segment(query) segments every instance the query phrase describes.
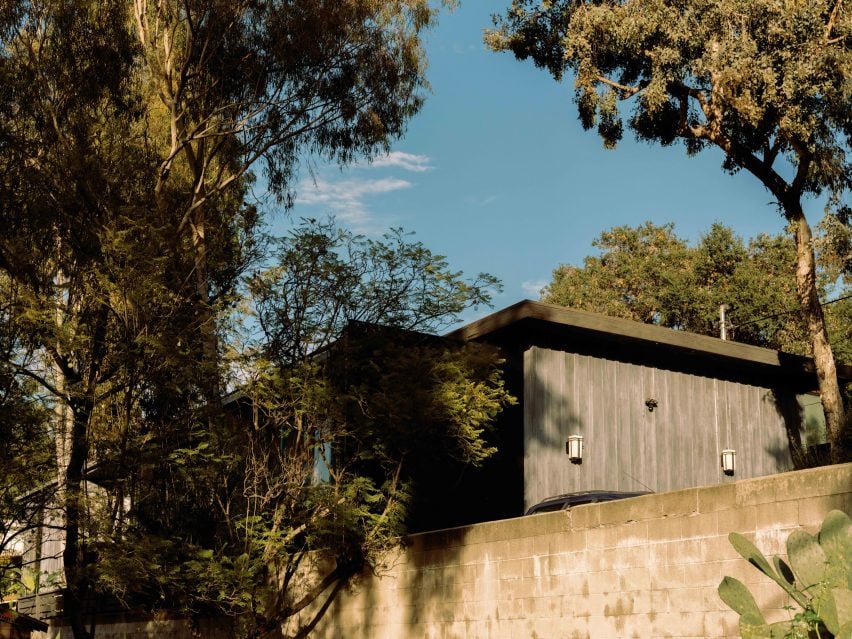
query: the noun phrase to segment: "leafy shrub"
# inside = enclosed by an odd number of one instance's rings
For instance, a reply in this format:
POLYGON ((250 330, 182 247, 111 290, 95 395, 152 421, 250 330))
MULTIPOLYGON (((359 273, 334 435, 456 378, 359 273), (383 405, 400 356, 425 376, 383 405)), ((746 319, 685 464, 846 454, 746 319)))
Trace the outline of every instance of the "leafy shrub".
POLYGON ((772 564, 749 540, 737 533, 730 533, 729 540, 738 553, 779 585, 800 608, 789 620, 768 624, 747 587, 737 579, 726 576, 719 585, 718 592, 723 601, 740 615, 740 631, 743 639, 794 639, 805 638, 828 639, 852 639, 852 523, 846 514, 834 509, 826 517, 817 536, 801 531, 791 532, 786 544, 789 564, 779 557, 773 557, 772 564))

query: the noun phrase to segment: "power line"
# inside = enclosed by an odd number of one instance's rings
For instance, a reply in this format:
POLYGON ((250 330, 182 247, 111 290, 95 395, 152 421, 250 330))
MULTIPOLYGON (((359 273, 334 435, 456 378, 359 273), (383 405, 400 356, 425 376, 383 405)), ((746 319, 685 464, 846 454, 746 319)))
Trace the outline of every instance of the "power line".
MULTIPOLYGON (((731 325, 732 330, 751 324, 789 314, 802 312, 802 308, 787 310, 744 322, 736 325, 731 325)), ((841 301, 852 298, 852 293, 820 304, 823 307, 841 301)))

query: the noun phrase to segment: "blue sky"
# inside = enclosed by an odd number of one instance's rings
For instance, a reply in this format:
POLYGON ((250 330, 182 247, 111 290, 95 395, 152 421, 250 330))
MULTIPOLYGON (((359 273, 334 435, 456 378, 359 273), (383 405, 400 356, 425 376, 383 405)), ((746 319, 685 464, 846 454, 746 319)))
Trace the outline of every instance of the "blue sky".
MULTIPOLYGON (((762 232, 781 233, 785 224, 764 188, 749 174, 728 175, 721 170, 721 154, 711 150, 689 159, 680 145, 667 148, 624 140, 615 151, 605 150, 596 134, 582 129, 576 115, 570 79, 560 84, 528 62, 517 62, 512 55, 488 52, 482 43, 482 31, 491 25, 490 15, 503 11, 510 1, 464 0, 454 12, 442 11, 437 27, 425 36, 432 90, 421 113, 412 120, 404 138, 395 144, 390 156, 342 171, 333 167, 315 167, 312 178, 303 173, 292 218, 330 214, 351 227, 374 236, 386 228, 401 226, 436 253, 446 255, 451 266, 472 276, 484 270, 501 278, 505 289, 493 302, 498 309, 525 298, 538 299, 538 290, 560 263, 578 263, 593 250, 591 242, 602 231, 616 225, 675 222, 677 233, 694 240, 716 220, 731 226, 745 238, 762 232)), ((813 201, 807 213, 812 225, 822 218, 822 205, 813 201)), ((488 313, 487 309, 469 313, 467 320, 488 313)))

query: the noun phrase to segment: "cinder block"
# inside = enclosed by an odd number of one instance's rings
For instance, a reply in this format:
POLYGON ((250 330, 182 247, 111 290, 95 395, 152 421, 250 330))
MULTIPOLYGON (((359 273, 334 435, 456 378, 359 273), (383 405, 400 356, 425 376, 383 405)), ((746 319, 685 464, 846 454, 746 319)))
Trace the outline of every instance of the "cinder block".
POLYGON ((719 484, 719 485, 708 487, 703 487, 699 490, 697 495, 698 505, 698 511, 702 514, 727 510, 736 507, 736 488, 735 484, 719 484))
POLYGON ((718 528, 718 514, 715 512, 700 514, 697 513, 682 519, 681 524, 681 532, 684 538, 703 538, 716 535, 718 528))
POLYGON ((568 512, 570 529, 575 531, 580 530, 586 530, 600 526, 600 509, 598 504, 589 504, 573 508, 568 512))
POLYGON ((726 560, 735 559, 739 557, 729 540, 727 535, 722 536, 710 537, 701 540, 702 556, 706 558, 711 559, 718 562, 726 560))
POLYGON ((645 567, 634 567, 618 571, 619 577, 619 587, 620 591, 648 591, 651 587, 651 572, 649 568, 645 567))
MULTIPOLYGON (((778 499, 777 492, 777 483, 771 479, 767 480, 763 477, 752 480, 747 480, 738 482, 732 484, 735 488, 735 503, 737 507, 769 503, 773 503, 778 499)), ((780 498, 785 499, 782 495, 780 498)))
POLYGON ((684 573, 683 566, 677 565, 666 565, 662 566, 652 567, 650 571, 651 579, 651 587, 655 590, 666 590, 672 588, 680 588, 685 586, 684 573))
POLYGON ((561 602, 561 616, 564 618, 589 617, 591 613, 591 608, 589 595, 583 595, 577 596, 567 595, 562 597, 561 602))
POLYGON ((655 636, 693 637, 704 638, 704 615, 700 612, 671 612, 659 616, 655 621, 652 627, 655 636))
POLYGON ((500 579, 498 582, 497 591, 497 595, 500 601, 509 601, 523 596, 523 591, 521 587, 521 581, 520 577, 515 579, 500 579))
POLYGON ((718 585, 721 579, 721 568, 719 562, 697 562, 684 565, 684 576, 686 583, 692 586, 711 586, 718 585))
POLYGON ((682 538, 682 518, 678 517, 648 521, 648 536, 649 542, 679 540, 682 538))
POLYGON ((592 549, 587 554, 587 572, 595 572, 612 568, 618 554, 617 550, 603 546, 605 547, 592 549))
POLYGON ((606 547, 606 533, 605 529, 599 527, 597 528, 589 529, 586 533, 586 537, 587 549, 590 551, 598 551, 606 547))
POLYGON ((626 549, 626 552, 622 552, 622 556, 626 561, 624 566, 630 568, 643 567, 647 567, 649 564, 650 553, 647 543, 626 549))
POLYGON ((709 612, 715 612, 729 610, 729 609, 721 599, 718 593, 718 587, 721 582, 721 577, 719 582, 711 586, 702 587, 702 609, 709 612))
POLYGON ((538 619, 548 619, 559 618, 561 613, 561 597, 556 595, 552 596, 546 596, 531 598, 527 600, 526 604, 527 616, 538 619))
POLYGON ((746 506, 735 509, 718 512, 717 529, 718 534, 726 536, 731 532, 739 532, 743 534, 755 530, 756 522, 756 506, 746 506))
POLYGON ((650 567, 667 565, 668 561, 667 552, 667 542, 659 542, 655 543, 649 544, 648 549, 648 566, 650 567))
POLYGON ((534 629, 532 620, 517 618, 513 618, 508 625, 509 627, 509 632, 508 639, 527 639, 533 636, 534 629))
POLYGON ((619 576, 617 572, 613 570, 607 570, 591 573, 589 577, 589 589, 591 594, 600 593, 608 593, 617 592, 619 587, 619 576))
POLYGON ((754 567, 744 559, 741 558, 737 560, 722 561, 719 569, 722 577, 727 576, 733 577, 746 584, 758 584, 768 580, 758 569, 754 567))
POLYGON ((699 562, 703 560, 701 541, 697 539, 684 538, 683 540, 670 542, 666 544, 667 556, 667 563, 671 565, 699 562))
POLYGON ((645 615, 649 613, 653 610, 650 586, 648 588, 641 590, 628 593, 632 600, 632 608, 634 614, 645 615))
POLYGON ((620 637, 639 638, 651 637, 652 624, 647 614, 632 614, 621 618, 620 621, 621 625, 618 636, 620 637))
MULTIPOLYGON (((798 524, 802 526, 812 526, 817 529, 821 526, 822 522, 829 511, 836 509, 841 510, 849 514, 852 509, 849 504, 852 502, 852 493, 811 497, 807 499, 803 499, 797 502, 798 508, 798 524)), ((852 491, 852 479, 850 479, 850 491, 852 491)))
POLYGON ((465 601, 461 607, 464 619, 482 621, 495 618, 497 612, 496 595, 492 600, 470 601, 465 601))
MULTIPOLYGON (((668 592, 669 602, 669 612, 699 612, 700 608, 695 604, 702 601, 702 592, 701 588, 691 588, 670 589, 668 592)), ((684 634, 690 634, 689 631, 684 634)))
POLYGON ((544 589, 545 581, 540 578, 525 578, 521 580, 519 587, 523 597, 544 596, 546 593, 544 589))
POLYGON ((616 617, 623 617, 633 613, 633 600, 629 593, 622 591, 617 591, 606 594, 604 609, 605 616, 616 617))
POLYGON ((852 463, 843 464, 800 471, 795 471, 774 476, 771 480, 775 481, 777 495, 786 499, 804 499, 812 497, 848 493, 852 484, 852 463))
POLYGON ((575 551, 585 550, 587 546, 586 530, 571 530, 562 534, 559 544, 561 550, 570 552, 575 551))
POLYGON ((497 571, 498 577, 501 581, 508 580, 520 579, 525 576, 525 571, 529 571, 528 565, 530 561, 527 557, 523 559, 510 559, 499 562, 497 571))
POLYGON ((601 593, 592 593, 587 596, 589 607, 589 617, 600 616, 604 614, 608 601, 608 596, 601 593))
POLYGON ((614 619, 603 615, 595 615, 588 618, 588 632, 591 637, 599 637, 603 638, 619 636, 614 619))
POLYGON ((607 502, 599 504, 601 525, 618 525, 630 523, 635 523, 636 521, 647 517, 643 508, 646 504, 640 504, 638 508, 633 499, 622 500, 607 502))
POLYGON ((556 636, 567 639, 591 639, 588 628, 588 616, 572 618, 562 627, 561 634, 556 636))
POLYGON ((776 555, 786 556, 786 542, 790 534, 795 530, 800 530, 800 526, 791 526, 787 527, 772 527, 760 528, 755 531, 752 541, 762 553, 768 557, 776 555))
POLYGON ((691 488, 669 493, 666 493, 663 502, 663 515, 668 517, 677 516, 688 516, 698 512, 698 497, 699 489, 695 488, 691 488))
POLYGON ((739 616, 733 611, 727 608, 727 611, 719 612, 711 612, 705 613, 703 627, 705 637, 713 637, 736 638, 740 637, 739 624, 739 616))
POLYGON ((799 524, 799 501, 782 501, 777 503, 765 504, 760 504, 755 507, 755 528, 759 529, 766 526, 776 527, 785 526, 795 526, 799 524))
POLYGON ((668 589, 655 589, 650 590, 651 607, 650 614, 655 615, 668 612, 669 611, 668 602, 668 589))
POLYGON ((519 518, 519 537, 531 537, 553 533, 558 533, 563 532, 568 528, 568 524, 566 514, 562 512, 554 512, 519 518))

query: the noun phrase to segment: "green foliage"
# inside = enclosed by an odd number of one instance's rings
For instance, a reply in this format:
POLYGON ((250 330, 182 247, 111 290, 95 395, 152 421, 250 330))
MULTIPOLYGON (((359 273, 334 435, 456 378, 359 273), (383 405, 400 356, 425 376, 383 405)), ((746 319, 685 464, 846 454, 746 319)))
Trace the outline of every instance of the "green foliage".
MULTIPOLYGON (((848 227, 848 198, 852 188, 852 114, 848 79, 852 76, 852 11, 840 0, 788 1, 776 0, 514 0, 504 17, 495 17, 495 29, 486 34, 486 41, 494 50, 512 51, 519 60, 530 59, 559 81, 567 74, 573 75, 576 103, 583 128, 596 128, 606 147, 616 146, 626 125, 638 140, 670 145, 680 141, 690 155, 712 146, 722 152, 724 171, 748 171, 771 193, 795 240, 795 290, 813 352, 833 462, 843 461, 852 454, 846 443, 850 437, 825 317, 821 306, 812 230, 802 208, 805 197, 827 195, 830 217, 848 227)), ((843 247, 847 232, 834 227, 831 245, 843 247)))
POLYGON ((443 256, 434 254, 419 242, 412 241, 401 229, 392 229, 380 239, 369 239, 342 228, 332 221, 303 220, 287 237, 275 241, 277 265, 253 276, 249 283, 251 294, 264 335, 266 354, 282 365, 302 361, 311 352, 327 346, 352 322, 380 324, 405 330, 438 331, 459 321, 459 314, 468 307, 490 304, 492 292, 501 288, 494 276, 482 274, 472 281, 464 280, 461 273, 451 270, 443 256))
POLYGON ((845 513, 835 510, 827 515, 817 536, 813 536, 803 531, 795 531, 787 539, 787 552, 789 563, 775 556, 772 564, 747 538, 732 532, 728 537, 739 554, 781 587, 800 609, 790 620, 768 624, 747 587, 735 578, 725 577, 719 587, 719 594, 723 601, 740 615, 740 631, 744 639, 758 638, 785 639, 817 637, 827 639, 831 637, 852 638, 852 523, 845 513))
POLYGON ((22 577, 28 574, 27 569, 9 560, 9 556, 31 551, 31 535, 40 523, 40 509, 53 498, 52 490, 37 490, 47 481, 55 477, 55 464, 53 444, 50 434, 48 413, 35 395, 37 388, 33 381, 19 376, 7 358, 13 353, 26 357, 24 336, 16 319, 19 298, 15 286, 0 273, 0 351, 7 357, 0 360, 0 574, 0 601, 7 594, 20 592, 22 577))
POLYGON ((812 2, 780 2, 773 0, 689 0, 630 0, 626 2, 516 0, 486 39, 494 49, 511 51, 520 59, 529 59, 559 79, 568 71, 574 74, 579 117, 586 128, 597 127, 606 144, 618 142, 623 118, 638 138, 669 144, 680 138, 690 154, 716 143, 726 152, 726 168, 752 170, 746 157, 751 153, 762 155, 769 169, 779 155, 798 165, 807 146, 807 176, 802 186, 808 193, 826 189, 838 194, 849 187, 851 177, 846 152, 851 131, 846 80, 852 73, 852 56, 846 43, 852 31, 852 17, 844 4, 828 0, 812 2), (612 111, 612 95, 631 104, 631 115, 612 111))
MULTIPOLYGON (((811 349, 805 324, 798 310, 794 278, 795 248, 791 239, 781 236, 760 235, 746 243, 729 228, 717 223, 692 246, 676 235, 672 224, 660 226, 648 222, 638 227, 617 227, 602 233, 593 243, 600 255, 586 257, 582 267, 561 266, 554 271, 553 280, 543 292, 543 301, 712 336, 719 336, 719 305, 727 304, 726 318, 729 339, 799 354, 809 354, 811 349)), ((849 303, 845 300, 825 308, 833 345, 839 359, 852 348, 852 337, 844 320, 849 311, 849 303)), ((829 275, 822 278, 821 295, 826 297, 829 275)), ((843 295, 849 289, 833 287, 834 295, 843 295)))
MULTIPOLYGON (((42 441, 57 451, 51 475, 60 477, 58 523, 65 533, 66 610, 76 639, 88 637, 82 603, 98 590, 150 607, 169 604, 189 611, 222 600, 200 582, 219 583, 234 571, 209 568, 236 533, 227 508, 241 487, 246 445, 219 405, 228 347, 243 274, 264 257, 257 233, 260 211, 249 201, 254 168, 264 166, 270 186, 285 206, 291 203, 298 163, 311 155, 344 163, 386 150, 421 104, 425 82, 420 37, 434 15, 426 0, 240 3, 203 0, 151 2, 39 0, 0 2, 0 288, 15 293, 1 310, 14 338, 0 360, 0 433, 12 442, 0 452, 22 453, 0 480, 2 509, 43 474, 42 441), (84 491, 85 473, 95 467, 103 487, 84 491), (45 414, 50 416, 46 437, 41 437, 45 414)), ((30 498, 29 514, 41 507, 30 498)))
POLYGON ((206 424, 179 392, 172 397, 161 387, 145 413, 150 436, 137 450, 139 458, 127 484, 134 501, 122 525, 93 544, 99 558, 97 586, 130 604, 181 610, 191 615, 224 614, 232 617, 238 636, 255 636, 274 629, 284 620, 309 609, 307 628, 316 611, 361 570, 381 570, 384 551, 398 544, 414 518, 425 521, 440 514, 420 512, 424 493, 445 474, 456 476, 494 453, 487 440, 489 426, 503 405, 511 401, 500 380, 498 354, 484 346, 456 344, 412 329, 442 327, 470 305, 487 302, 491 277, 467 283, 442 260, 397 230, 379 241, 358 237, 329 222, 306 221, 277 244, 277 263, 248 280, 250 300, 257 310, 259 334, 229 355, 243 375, 241 389, 220 420, 206 424))

